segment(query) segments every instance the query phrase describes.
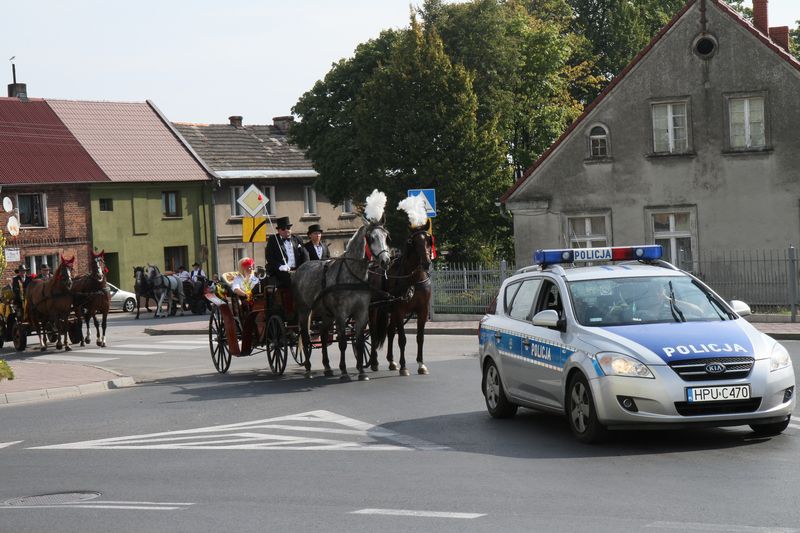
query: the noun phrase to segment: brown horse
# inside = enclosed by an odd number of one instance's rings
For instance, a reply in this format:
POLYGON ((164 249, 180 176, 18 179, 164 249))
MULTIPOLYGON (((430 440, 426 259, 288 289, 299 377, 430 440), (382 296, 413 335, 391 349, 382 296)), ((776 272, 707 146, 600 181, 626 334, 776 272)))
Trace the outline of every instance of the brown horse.
POLYGON ((372 339, 372 351, 369 364, 373 370, 377 370, 377 349, 383 341, 382 331, 386 329, 388 338, 387 357, 390 370, 398 370, 397 364, 393 361, 393 339, 397 332, 400 352, 400 375, 409 376, 405 361, 406 336, 404 328, 407 317, 412 313, 416 314, 417 326, 417 361, 419 374, 428 374, 428 370, 423 361, 424 330, 428 317, 429 306, 432 294, 431 281, 429 271, 432 262, 433 250, 433 240, 428 227, 413 228, 402 253, 388 268, 383 283, 383 289, 392 296, 389 304, 379 305, 373 315, 374 321, 370 327, 377 332, 372 339))
POLYGON ((74 300, 74 307, 81 329, 81 346, 91 343, 90 333, 91 329, 89 320, 93 319, 96 330, 96 344, 101 347, 106 347, 106 336, 107 318, 109 310, 109 291, 106 278, 107 269, 104 260, 104 250, 96 254, 92 252, 91 259, 92 273, 75 278, 72 289, 74 300), (84 339, 82 329, 85 320, 87 331, 84 339), (101 314, 101 323, 98 323, 97 314, 101 314), (99 326, 102 325, 102 334, 99 326))
POLYGON ((33 280, 26 289, 26 308, 27 320, 31 326, 36 328, 42 352, 47 349, 47 328, 52 327, 59 337, 56 346, 57 350, 62 348, 61 334, 64 338, 63 346, 66 351, 70 351, 68 329, 68 323, 72 308, 73 298, 71 290, 73 281, 72 276, 74 257, 68 260, 61 255, 61 262, 50 280, 33 280))

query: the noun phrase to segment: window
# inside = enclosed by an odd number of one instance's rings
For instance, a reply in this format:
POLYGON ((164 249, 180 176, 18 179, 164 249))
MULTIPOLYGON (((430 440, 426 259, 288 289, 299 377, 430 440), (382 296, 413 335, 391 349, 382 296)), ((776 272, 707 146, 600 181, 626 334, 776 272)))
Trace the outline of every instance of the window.
POLYGON ((570 243, 571 247, 578 248, 601 247, 608 246, 611 241, 610 214, 584 214, 573 216, 567 216, 566 221, 566 227, 567 239, 570 243))
POLYGON ((27 256, 24 263, 28 266, 30 274, 39 273, 41 270, 42 265, 49 265, 52 274, 60 264, 60 258, 58 254, 51 254, 47 255, 27 256))
POLYGON ((518 320, 528 320, 530 316, 532 305, 535 297, 541 284, 542 279, 529 279, 522 282, 514 297, 513 301, 509 309, 508 314, 510 317, 518 320))
POLYGON ((100 199, 99 200, 99 210, 102 211, 113 211, 113 199, 107 198, 102 198, 100 199))
POLYGON ((349 214, 353 213, 353 203, 351 199, 347 199, 345 200, 344 200, 341 207, 342 209, 342 213, 349 214))
POLYGON ((591 128, 589 136, 589 158, 605 158, 609 156, 609 152, 608 133, 605 127, 598 125, 591 128))
POLYGON ((19 221, 21 226, 36 227, 47 227, 46 208, 46 198, 44 194, 19 194, 17 198, 17 204, 19 211, 20 219, 19 221))
POLYGON ((544 283, 538 299, 534 315, 545 310, 553 310, 557 312, 559 318, 563 318, 563 303, 560 296, 560 292, 556 284, 551 281, 547 280, 544 283))
POLYGON ((178 246, 174 247, 164 247, 164 267, 165 271, 176 271, 179 266, 187 266, 188 250, 188 246, 178 246))
POLYGON ((654 146, 654 153, 683 153, 688 151, 687 103, 683 102, 655 104, 652 107, 654 146))
POLYGON ((181 217, 180 202, 180 197, 178 191, 168 191, 166 192, 162 192, 162 215, 165 217, 181 217))
POLYGON ((766 146, 764 102, 764 97, 752 97, 748 98, 729 98, 730 143, 731 148, 739 149, 762 148, 766 146))
POLYGON ((693 207, 685 209, 666 209, 652 210, 648 213, 649 219, 649 229, 652 233, 652 238, 654 243, 662 246, 663 252, 662 258, 685 270, 693 270, 697 244, 695 214, 693 207))
POLYGON ((245 249, 241 247, 236 247, 232 249, 233 261, 233 270, 238 271, 239 265, 240 260, 245 257, 245 249))
MULTIPOLYGON (((231 199, 230 197, 231 213, 231 217, 241 217, 246 215, 246 213, 237 200, 244 192, 246 187, 242 185, 233 185, 231 188, 231 199)), ((266 206, 266 215, 275 215, 275 186, 267 186, 265 187, 261 187, 262 191, 266 194, 269 201, 266 206)))
POLYGON ((304 214, 309 215, 317 215, 317 210, 316 193, 313 186, 304 186, 304 214))

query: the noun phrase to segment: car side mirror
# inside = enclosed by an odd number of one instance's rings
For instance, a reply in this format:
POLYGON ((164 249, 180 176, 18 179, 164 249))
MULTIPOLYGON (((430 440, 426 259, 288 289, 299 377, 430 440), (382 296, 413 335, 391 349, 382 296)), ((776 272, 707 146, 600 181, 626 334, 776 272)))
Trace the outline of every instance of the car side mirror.
POLYGON ((734 312, 743 317, 748 316, 752 314, 751 308, 745 302, 738 300, 733 300, 729 303, 734 312))
POLYGON ((559 318, 558 314, 555 310, 547 309, 539 312, 533 317, 532 321, 533 325, 543 327, 554 328, 565 332, 565 321, 559 318))

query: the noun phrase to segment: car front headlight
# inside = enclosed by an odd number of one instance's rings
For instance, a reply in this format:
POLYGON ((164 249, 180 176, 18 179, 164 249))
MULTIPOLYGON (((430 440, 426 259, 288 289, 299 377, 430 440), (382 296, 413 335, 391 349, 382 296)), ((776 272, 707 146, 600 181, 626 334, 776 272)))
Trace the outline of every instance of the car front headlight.
POLYGON ((776 343, 772 351, 770 362, 770 371, 776 371, 791 366, 791 359, 787 350, 780 343, 776 343))
POLYGON ((607 376, 617 376, 647 378, 654 379, 654 376, 648 367, 643 363, 629 356, 617 353, 599 353, 596 357, 597 362, 603 371, 607 376))

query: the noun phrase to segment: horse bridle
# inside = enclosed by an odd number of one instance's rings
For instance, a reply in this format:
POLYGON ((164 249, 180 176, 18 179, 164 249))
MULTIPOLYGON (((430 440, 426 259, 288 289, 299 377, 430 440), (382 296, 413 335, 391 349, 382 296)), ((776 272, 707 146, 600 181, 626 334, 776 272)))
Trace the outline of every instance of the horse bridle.
MULTIPOLYGON (((391 258, 388 249, 382 248, 377 255, 372 254, 374 258, 380 258, 382 254, 386 253, 387 259, 387 265, 391 258)), ((371 247, 372 240, 370 236, 370 230, 369 228, 365 235, 365 239, 366 241, 367 247, 371 247)), ((385 228, 381 225, 375 225, 375 227, 379 227, 386 232, 385 228)), ((387 234, 388 236, 388 231, 387 234)))

